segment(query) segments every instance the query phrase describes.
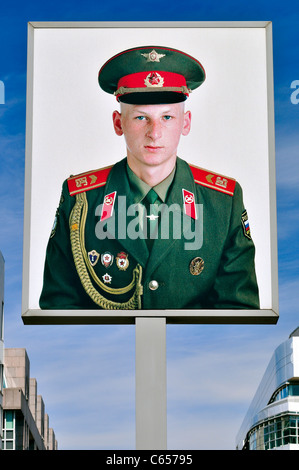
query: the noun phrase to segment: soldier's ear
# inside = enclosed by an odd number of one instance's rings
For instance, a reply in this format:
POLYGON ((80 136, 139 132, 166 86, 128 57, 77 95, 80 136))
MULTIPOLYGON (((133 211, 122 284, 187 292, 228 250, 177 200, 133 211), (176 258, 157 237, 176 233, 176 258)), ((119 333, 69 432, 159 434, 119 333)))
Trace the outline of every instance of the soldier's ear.
POLYGON ((184 122, 183 126, 182 135, 185 136, 189 134, 191 127, 191 113, 190 111, 186 111, 184 114, 184 122))
POLYGON ((113 120, 113 124, 115 132, 118 136, 124 135, 123 134, 123 132, 121 122, 121 115, 118 111, 114 111, 112 116, 113 120))

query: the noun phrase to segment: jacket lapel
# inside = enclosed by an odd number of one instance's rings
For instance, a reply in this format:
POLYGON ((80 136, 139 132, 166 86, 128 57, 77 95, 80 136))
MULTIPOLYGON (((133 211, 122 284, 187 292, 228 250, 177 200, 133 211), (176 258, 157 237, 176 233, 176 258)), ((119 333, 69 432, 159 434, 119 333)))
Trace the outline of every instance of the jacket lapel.
MULTIPOLYGON (((107 182, 105 188, 104 196, 115 191, 117 192, 114 210, 114 219, 112 224, 115 228, 115 237, 123 247, 124 251, 134 258, 143 268, 146 265, 148 257, 148 251, 146 241, 140 238, 134 239, 128 236, 128 225, 131 224, 135 225, 136 218, 138 213, 137 212, 131 216, 127 216, 127 210, 129 206, 134 205, 134 203, 127 175, 126 164, 126 159, 123 160, 115 164, 111 171, 107 182)), ((139 229, 136 223, 136 231, 139 229)))
POLYGON ((195 197, 195 203, 200 203, 196 199, 196 188, 193 176, 189 166, 186 162, 178 158, 175 176, 167 198, 167 206, 169 210, 169 235, 165 233, 166 238, 158 238, 154 241, 152 250, 149 257, 144 276, 149 277, 159 264, 161 264, 172 249, 176 249, 178 244, 180 245, 180 249, 184 251, 184 246, 185 242, 191 239, 194 232, 195 222, 191 217, 185 214, 183 196, 183 188, 193 193, 195 197), (177 223, 180 223, 180 230, 178 231, 177 223))
MULTIPOLYGON (((105 187, 104 196, 115 191, 117 192, 114 210, 114 219, 112 224, 115 228, 115 236, 123 247, 124 251, 134 258, 145 270, 145 277, 150 276, 157 266, 162 263, 171 250, 180 245, 180 249, 184 251, 184 246, 185 242, 191 239, 194 232, 194 220, 185 214, 183 199, 183 188, 195 194, 195 203, 200 203, 196 199, 196 188, 193 176, 189 166, 185 161, 177 158, 177 166, 175 176, 167 198, 167 206, 169 210, 169 231, 165 232, 165 238, 159 238, 154 241, 151 253, 149 255, 145 239, 139 238, 133 239, 127 235, 128 224, 136 219, 137 213, 131 217, 127 216, 127 208, 134 203, 127 175, 126 164, 126 159, 116 163, 110 173, 105 187), (176 223, 180 222, 180 230, 178 233, 176 223)), ((110 236, 114 236, 111 232, 110 236)))

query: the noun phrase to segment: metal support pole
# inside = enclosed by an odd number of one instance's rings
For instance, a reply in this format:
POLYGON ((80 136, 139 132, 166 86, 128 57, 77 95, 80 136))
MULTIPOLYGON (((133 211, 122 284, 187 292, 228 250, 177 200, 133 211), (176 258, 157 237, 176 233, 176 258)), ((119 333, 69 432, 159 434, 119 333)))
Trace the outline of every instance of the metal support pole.
POLYGON ((136 450, 165 450, 167 447, 167 415, 166 410, 167 406, 166 373, 166 318, 147 318, 141 317, 136 319, 136 356, 135 360, 136 368, 136 450))

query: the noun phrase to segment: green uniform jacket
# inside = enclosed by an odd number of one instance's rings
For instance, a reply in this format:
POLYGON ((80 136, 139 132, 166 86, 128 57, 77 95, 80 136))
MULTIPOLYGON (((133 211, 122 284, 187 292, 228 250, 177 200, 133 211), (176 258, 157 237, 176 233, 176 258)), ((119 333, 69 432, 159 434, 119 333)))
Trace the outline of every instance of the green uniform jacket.
MULTIPOLYGON (((126 169, 126 158, 113 166, 105 184, 97 188, 82 192, 77 196, 70 196, 67 181, 63 184, 61 200, 56 215, 56 225, 53 229, 48 243, 45 263, 43 288, 40 299, 40 308, 45 309, 245 309, 259 309, 259 299, 254 262, 255 248, 249 232, 244 225, 245 213, 241 188, 237 181, 233 196, 196 183, 189 165, 178 157, 175 175, 167 197, 167 207, 176 207, 176 223, 180 219, 182 230, 179 236, 174 234, 172 216, 169 217, 169 237, 155 240, 150 255, 144 239, 124 237, 122 221, 126 214, 126 209, 133 200, 126 169), (185 213, 183 201, 183 189, 193 193, 198 211, 198 220, 194 219, 185 213), (112 217, 100 223, 101 209, 105 196, 116 191, 112 217), (101 258, 105 254, 114 262, 109 266, 103 264, 101 258), (197 271, 191 268, 197 261, 201 268, 197 271), (195 228, 197 243, 193 244, 195 228), (123 204, 125 198, 120 196, 126 196, 126 208, 123 204), (108 231, 102 240, 104 230, 108 231)), ((136 220, 136 214, 126 219, 128 224, 136 220)))

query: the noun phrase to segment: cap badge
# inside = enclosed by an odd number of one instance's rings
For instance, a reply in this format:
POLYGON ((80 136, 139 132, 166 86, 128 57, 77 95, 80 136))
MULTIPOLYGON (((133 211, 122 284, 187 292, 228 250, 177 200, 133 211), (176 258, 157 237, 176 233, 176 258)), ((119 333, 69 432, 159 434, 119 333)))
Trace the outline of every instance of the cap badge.
POLYGON ((94 266, 95 266, 98 261, 99 257, 99 253, 96 252, 96 250, 91 250, 93 251, 88 252, 88 257, 91 265, 94 266))
POLYGON ((150 72, 152 73, 149 73, 144 81, 144 83, 146 86, 147 87, 163 87, 164 81, 164 79, 159 73, 155 72, 150 72))
POLYGON ((114 257, 111 253, 107 252, 106 252, 101 255, 101 261, 103 265, 107 268, 111 266, 113 262, 114 257))
POLYGON ((116 259, 116 263, 119 269, 124 271, 128 268, 129 264, 128 255, 124 252, 120 252, 119 254, 118 252, 116 259))
POLYGON ((149 53, 142 53, 141 55, 147 59, 147 62, 160 62, 160 59, 166 55, 164 54, 158 54, 154 49, 149 53))
POLYGON ((204 262, 202 258, 198 257, 197 257, 193 259, 192 259, 189 266, 190 273, 195 276, 199 275, 203 270, 204 268, 204 262))

